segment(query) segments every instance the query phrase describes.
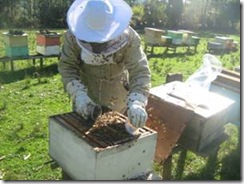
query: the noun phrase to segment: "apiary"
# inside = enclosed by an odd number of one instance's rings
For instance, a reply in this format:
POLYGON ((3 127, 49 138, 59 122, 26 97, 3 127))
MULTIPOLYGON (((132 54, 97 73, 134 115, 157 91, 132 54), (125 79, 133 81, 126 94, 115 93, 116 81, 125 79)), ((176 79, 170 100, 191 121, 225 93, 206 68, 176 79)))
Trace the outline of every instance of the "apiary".
POLYGON ((28 36, 26 33, 19 31, 8 31, 10 32, 3 33, 3 39, 5 46, 5 48, 6 56, 11 58, 14 57, 24 56, 28 56, 29 52, 28 45, 28 36))
MULTIPOLYGON (((138 177, 152 169, 156 146, 157 132, 147 127, 139 128, 138 130, 138 134, 134 135, 129 134, 125 131, 123 122, 127 118, 120 114, 113 114, 113 112, 108 112, 112 114, 103 114, 101 118, 106 117, 108 122, 120 121, 120 123, 115 123, 102 124, 96 123, 92 125, 74 112, 50 116, 49 119, 49 154, 68 175, 74 180, 125 180, 138 177)), ((104 122, 104 120, 98 118, 97 121, 104 122)))
MULTIPOLYGON (((193 151, 199 154, 205 155, 209 152, 209 147, 214 146, 213 144, 216 143, 224 137, 225 137, 224 126, 229 120, 228 116, 232 109, 233 109, 234 101, 231 99, 216 93, 210 91, 204 90, 195 90, 185 85, 185 83, 179 81, 175 81, 151 89, 151 94, 152 94, 162 99, 166 102, 177 107, 181 107, 185 109, 188 109, 193 112, 193 114, 186 125, 186 126, 178 141, 178 144, 185 148, 193 151)), ((181 122, 182 118, 179 116, 177 121, 181 122)), ((178 111, 182 111, 182 109, 178 108, 178 111)))
POLYGON ((60 54, 60 44, 61 44, 60 40, 61 34, 55 32, 51 32, 46 30, 47 31, 41 31, 36 33, 36 52, 41 54, 44 55, 56 55, 60 54))

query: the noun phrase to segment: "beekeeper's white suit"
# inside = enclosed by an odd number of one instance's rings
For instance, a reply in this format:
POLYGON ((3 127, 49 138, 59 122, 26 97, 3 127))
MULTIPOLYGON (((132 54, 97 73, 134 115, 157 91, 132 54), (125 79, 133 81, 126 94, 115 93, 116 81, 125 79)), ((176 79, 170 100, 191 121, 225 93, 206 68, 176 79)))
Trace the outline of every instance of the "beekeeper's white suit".
POLYGON ((131 17, 131 9, 124 1, 120 0, 105 1, 93 0, 88 1, 82 0, 76 0, 69 9, 67 21, 70 29, 64 34, 63 41, 63 46, 59 65, 59 69, 65 89, 72 98, 75 110, 86 119, 90 114, 89 105, 99 104, 120 112, 127 110, 127 114, 132 124, 138 127, 144 126, 148 115, 145 110, 150 87, 150 72, 147 59, 141 45, 141 41, 139 35, 128 25, 131 17))

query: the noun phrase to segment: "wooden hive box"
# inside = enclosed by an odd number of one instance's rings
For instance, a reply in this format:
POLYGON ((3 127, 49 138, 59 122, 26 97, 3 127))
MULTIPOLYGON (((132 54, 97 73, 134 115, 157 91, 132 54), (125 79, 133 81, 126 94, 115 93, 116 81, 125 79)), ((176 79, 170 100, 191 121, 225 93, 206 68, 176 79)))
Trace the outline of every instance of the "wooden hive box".
POLYGON ((40 54, 48 56, 49 55, 59 55, 60 53, 60 46, 56 45, 52 46, 36 45, 36 52, 40 54))
POLYGON ((28 45, 28 35, 24 33, 23 35, 14 35, 7 33, 3 33, 3 40, 5 45, 9 47, 27 47, 28 45))
MULTIPOLYGON (((184 83, 178 81, 174 81, 158 87, 156 87, 150 92, 175 106, 180 106, 186 109, 190 109, 194 112, 183 132, 178 142, 181 146, 185 148, 193 151, 199 154, 204 156, 209 153, 209 147, 211 152, 211 146, 215 146, 223 139, 221 138, 226 138, 224 131, 224 126, 228 121, 228 115, 232 108, 233 108, 234 102, 232 99, 226 97, 219 94, 208 91, 195 91, 192 89, 188 89, 184 83), (192 94, 196 100, 193 104, 198 104, 201 106, 191 106, 179 97, 192 97, 192 94), (172 89, 174 92, 174 96, 168 95, 172 93, 172 89)), ((177 120, 182 121, 180 118, 177 120)))
POLYGON ((200 41, 200 37, 194 36, 192 36, 191 41, 190 45, 191 44, 194 45, 198 45, 200 41))
POLYGON ((233 38, 221 36, 216 36, 215 38, 215 42, 220 43, 221 44, 223 49, 231 50, 233 45, 234 40, 233 39, 233 38))
POLYGON ((178 31, 183 33, 182 38, 182 44, 190 45, 192 42, 192 37, 195 33, 191 31, 187 30, 178 30, 178 31))
POLYGON ((24 33, 25 34, 20 35, 16 35, 7 33, 3 33, 3 39, 5 46, 5 50, 6 56, 11 58, 15 57, 19 57, 24 56, 22 57, 28 56, 29 52, 28 45, 28 35, 24 33))
POLYGON ((167 44, 171 44, 172 42, 172 38, 168 36, 162 35, 161 38, 161 42, 167 45, 167 44))
POLYGON ((49 154, 73 180, 125 180, 137 177, 144 174, 152 169, 155 151, 157 135, 156 131, 146 127, 140 129, 141 134, 138 138, 131 137, 127 140, 119 140, 116 144, 112 144, 102 139, 97 139, 86 133, 89 129, 87 121, 86 121, 75 113, 72 112, 64 114, 56 115, 49 117, 49 154))
POLYGON ((163 30, 154 28, 146 27, 145 30, 145 40, 147 44, 158 45, 163 44, 163 42, 161 40, 161 36, 166 32, 163 30))
POLYGON ((24 57, 29 55, 29 50, 27 46, 19 47, 12 47, 6 46, 5 48, 6 56, 11 57, 9 58, 18 57, 24 57))
POLYGON ((36 33, 36 41, 37 45, 44 46, 58 46, 62 43, 60 41, 61 34, 58 33, 54 34, 46 34, 36 33))
POLYGON ((146 108, 148 115, 148 119, 145 125, 158 132, 157 143, 156 148, 155 159, 159 164, 165 161, 171 153, 173 149, 177 144, 178 140, 182 134, 189 121, 193 115, 193 111, 189 109, 186 109, 180 106, 176 106, 173 104, 157 96, 157 91, 156 93, 152 87, 148 100, 148 104, 146 108))
POLYGON ((209 41, 207 43, 207 49, 210 50, 222 50, 223 49, 223 45, 221 43, 209 41))
POLYGON ((211 151, 211 149, 213 149, 226 138, 224 125, 228 122, 227 120, 226 113, 228 112, 228 108, 210 117, 205 117, 196 114, 188 124, 179 140, 179 144, 184 147, 193 151, 203 156, 207 156, 211 151))
POLYGON ((182 44, 183 34, 183 32, 172 30, 168 30, 167 32, 167 36, 171 37, 172 39, 172 43, 178 45, 182 44))
POLYGON ((60 53, 60 44, 61 44, 60 40, 61 34, 54 32, 49 32, 45 33, 37 32, 36 35, 36 52, 43 55, 59 55, 60 53))
POLYGON ((223 70, 222 71, 215 80, 211 83, 210 90, 211 91, 215 92, 233 100, 234 101, 234 105, 233 105, 231 110, 227 116, 228 118, 228 122, 235 124, 240 125, 241 113, 241 102, 240 97, 241 99, 240 90, 241 89, 240 82, 240 73, 234 71, 226 70, 227 69, 223 70))

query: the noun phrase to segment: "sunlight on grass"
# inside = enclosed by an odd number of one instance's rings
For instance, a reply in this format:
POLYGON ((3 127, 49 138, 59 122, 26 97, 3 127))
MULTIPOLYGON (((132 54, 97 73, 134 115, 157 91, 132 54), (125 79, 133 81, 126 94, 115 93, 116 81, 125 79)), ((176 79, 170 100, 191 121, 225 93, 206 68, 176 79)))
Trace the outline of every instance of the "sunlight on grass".
POLYGON ((41 174, 37 175, 33 173, 34 167, 37 167, 50 159, 48 153, 48 117, 55 114, 67 112, 71 110, 67 104, 69 104, 69 100, 67 96, 63 91, 59 75, 48 76, 48 78, 44 76, 40 75, 39 78, 33 77, 29 77, 19 82, 4 85, 4 91, 3 89, 0 95, 0 99, 5 99, 6 104, 1 105, 1 117, 0 121, 1 127, 0 136, 1 140, 0 147, 1 145, 0 157, 5 156, 7 157, 0 162, 1 168, 5 168, 5 172, 4 179, 8 180, 9 179, 24 179, 24 180, 45 178, 46 179, 57 179, 60 175, 59 171, 50 170, 50 166, 48 165, 44 167, 46 169, 40 169, 41 174), (30 152, 31 154, 30 158, 26 160, 23 160, 24 155, 28 155, 30 152))

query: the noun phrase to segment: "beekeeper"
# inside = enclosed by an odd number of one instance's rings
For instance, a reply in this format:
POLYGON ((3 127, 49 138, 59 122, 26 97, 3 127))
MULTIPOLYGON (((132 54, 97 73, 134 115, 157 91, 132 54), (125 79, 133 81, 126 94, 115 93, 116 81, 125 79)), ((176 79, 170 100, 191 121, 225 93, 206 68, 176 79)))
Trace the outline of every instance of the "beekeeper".
POLYGON ((75 0, 67 12, 67 21, 69 29, 64 34, 63 44, 61 56, 59 64, 59 69, 65 89, 70 96, 74 105, 73 109, 79 114, 87 119, 91 115, 93 106, 98 105, 105 106, 122 113, 126 113, 132 124, 137 127, 143 127, 148 117, 145 108, 149 94, 150 82, 150 72, 146 56, 142 49, 140 37, 129 25, 132 15, 132 11, 128 4, 122 0, 75 0))

